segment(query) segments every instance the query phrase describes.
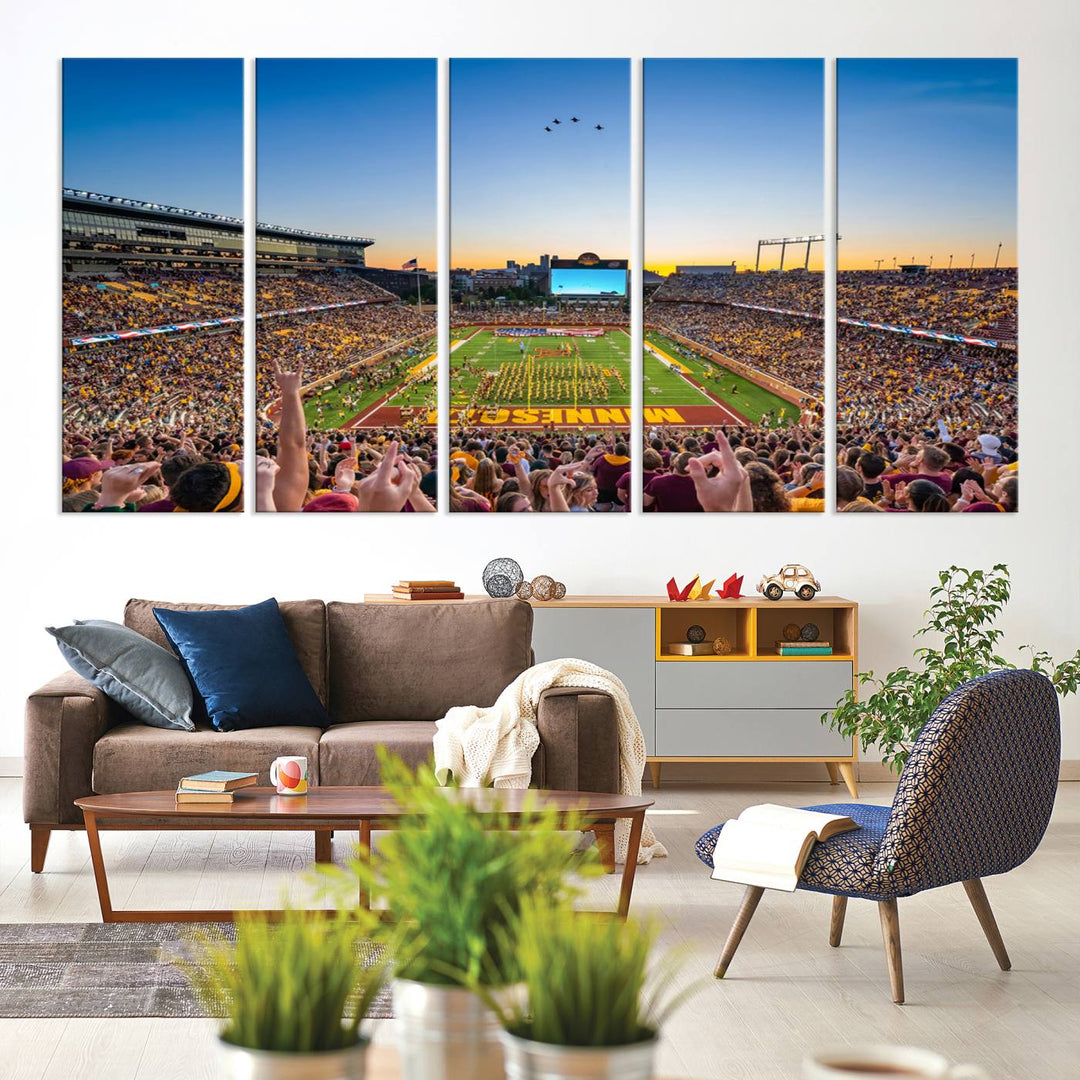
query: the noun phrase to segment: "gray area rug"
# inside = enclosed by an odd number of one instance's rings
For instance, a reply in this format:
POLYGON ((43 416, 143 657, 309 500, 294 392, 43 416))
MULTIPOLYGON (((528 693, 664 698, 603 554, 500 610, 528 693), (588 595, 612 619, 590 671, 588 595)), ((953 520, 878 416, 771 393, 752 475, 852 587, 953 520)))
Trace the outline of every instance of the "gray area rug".
MULTIPOLYGON (((88 924, 80 923, 0 923, 0 1018, 88 1017, 157 1017, 198 1018, 212 1015, 196 997, 176 959, 186 955, 190 936, 196 929, 232 941, 235 928, 230 924, 158 923, 88 924)), ((389 988, 380 993, 368 1015, 373 1018, 392 1018, 389 988)), ((361 951, 360 962, 374 962, 378 955, 374 944, 361 951)))

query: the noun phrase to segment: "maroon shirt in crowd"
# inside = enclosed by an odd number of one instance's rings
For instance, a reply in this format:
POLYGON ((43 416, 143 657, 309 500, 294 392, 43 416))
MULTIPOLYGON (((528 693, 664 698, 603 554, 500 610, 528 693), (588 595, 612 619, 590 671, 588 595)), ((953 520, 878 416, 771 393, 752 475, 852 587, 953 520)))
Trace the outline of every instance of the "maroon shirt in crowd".
POLYGON ((644 492, 655 500, 654 509, 659 512, 702 512, 702 508, 697 498, 693 480, 690 476, 672 473, 659 475, 650 481, 644 492))

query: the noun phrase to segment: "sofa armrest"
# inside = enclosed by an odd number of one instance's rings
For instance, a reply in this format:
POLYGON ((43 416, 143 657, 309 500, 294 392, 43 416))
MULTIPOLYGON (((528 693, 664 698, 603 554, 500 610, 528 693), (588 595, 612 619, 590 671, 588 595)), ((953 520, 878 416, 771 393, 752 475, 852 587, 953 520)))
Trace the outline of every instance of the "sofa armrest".
POLYGON ((620 778, 618 725, 614 699, 600 691, 569 687, 546 689, 541 695, 537 713, 537 726, 541 741, 543 772, 540 782, 547 789, 589 791, 614 793, 619 791, 620 778))
POLYGON ((24 746, 24 820, 33 824, 82 824, 82 815, 73 804, 76 798, 92 794, 92 768, 95 743, 115 721, 120 712, 103 692, 73 672, 65 672, 31 694, 26 703, 24 746))

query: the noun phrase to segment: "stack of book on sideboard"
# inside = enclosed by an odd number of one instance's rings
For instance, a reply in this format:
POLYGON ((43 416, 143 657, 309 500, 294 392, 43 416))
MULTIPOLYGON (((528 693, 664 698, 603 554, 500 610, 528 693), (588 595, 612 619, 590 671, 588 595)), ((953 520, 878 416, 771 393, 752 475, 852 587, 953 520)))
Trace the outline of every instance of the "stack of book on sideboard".
POLYGON ((455 600, 464 599, 464 594, 454 582, 449 580, 409 580, 399 582, 391 587, 395 599, 404 600, 455 600))
POLYGON ((833 650, 830 643, 826 641, 786 641, 780 640, 775 643, 780 656, 815 656, 832 655, 833 650))
POLYGON ((176 793, 176 804, 199 803, 233 803, 235 791, 256 784, 258 777, 256 773, 234 772, 216 770, 181 778, 176 793))

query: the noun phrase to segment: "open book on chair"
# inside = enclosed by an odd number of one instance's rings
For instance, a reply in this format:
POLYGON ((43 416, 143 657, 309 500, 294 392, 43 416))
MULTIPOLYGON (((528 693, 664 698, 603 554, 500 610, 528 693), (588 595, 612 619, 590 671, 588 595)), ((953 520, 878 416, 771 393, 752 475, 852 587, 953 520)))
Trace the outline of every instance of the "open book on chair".
POLYGON ((826 840, 837 834, 860 828, 852 818, 771 804, 759 804, 746 809, 738 817, 725 823, 713 853, 713 879, 793 892, 815 842, 826 840))

